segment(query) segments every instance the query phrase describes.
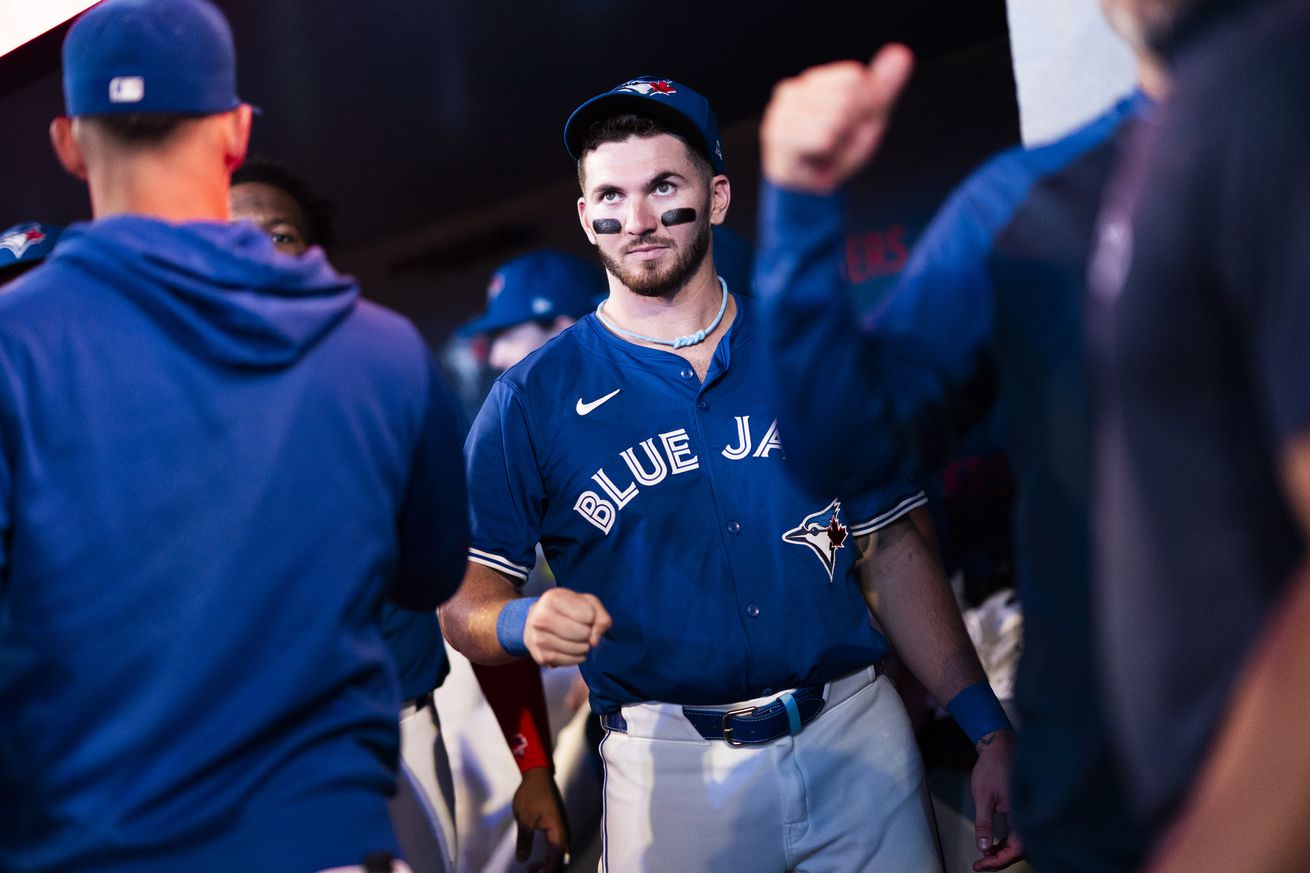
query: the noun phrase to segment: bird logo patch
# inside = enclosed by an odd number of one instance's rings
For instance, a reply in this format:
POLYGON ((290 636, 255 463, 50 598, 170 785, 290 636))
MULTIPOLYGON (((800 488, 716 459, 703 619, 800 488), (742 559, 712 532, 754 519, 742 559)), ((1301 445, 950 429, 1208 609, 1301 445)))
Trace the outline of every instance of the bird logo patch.
POLYGON ((783 534, 782 539, 786 542, 807 548, 822 562, 831 582, 834 575, 837 550, 845 548, 844 543, 848 535, 847 527, 840 521, 841 501, 835 498, 827 507, 806 517, 799 525, 783 534))
POLYGON ((29 224, 15 229, 0 238, 0 247, 11 251, 15 259, 20 259, 30 246, 37 244, 45 240, 46 236, 35 224, 29 224))
POLYGON ((615 91, 633 91, 644 96, 669 95, 677 93, 670 80, 632 80, 619 87, 615 91))

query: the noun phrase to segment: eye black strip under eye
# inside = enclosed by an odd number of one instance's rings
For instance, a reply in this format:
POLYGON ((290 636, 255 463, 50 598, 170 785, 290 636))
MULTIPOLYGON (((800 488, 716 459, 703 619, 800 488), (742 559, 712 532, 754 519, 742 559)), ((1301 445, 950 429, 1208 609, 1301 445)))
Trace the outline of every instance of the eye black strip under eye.
POLYGON ((696 209, 688 207, 669 209, 661 215, 661 223, 665 226, 672 226, 681 224, 694 222, 697 216, 696 209))

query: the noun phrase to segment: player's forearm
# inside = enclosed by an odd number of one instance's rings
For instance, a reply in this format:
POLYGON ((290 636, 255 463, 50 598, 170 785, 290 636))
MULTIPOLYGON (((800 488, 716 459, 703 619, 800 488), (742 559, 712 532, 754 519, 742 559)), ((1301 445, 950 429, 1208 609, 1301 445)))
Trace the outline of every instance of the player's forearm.
POLYGON ((521 772, 540 767, 550 768, 552 751, 550 728, 539 666, 529 658, 503 665, 493 666, 474 664, 473 670, 483 694, 496 717, 502 732, 521 772))
POLYGON ((1232 706, 1189 802, 1170 836, 1165 840, 1150 873, 1207 873, 1233 870, 1296 871, 1310 870, 1310 833, 1305 824, 1305 811, 1310 808, 1310 735, 1304 728, 1310 712, 1310 642, 1305 630, 1310 627, 1310 579, 1303 568, 1301 578, 1272 621, 1272 626, 1238 681, 1232 706), (1277 798, 1273 803, 1254 802, 1259 798, 1277 798))
POLYGON ((443 635, 451 646, 475 663, 493 665, 510 663, 518 657, 507 652, 501 644, 497 631, 497 622, 505 605, 519 596, 506 577, 480 564, 469 562, 460 589, 439 610, 443 635))
POLYGON ((986 679, 936 554, 928 547, 909 516, 880 530, 860 545, 866 553, 858 567, 861 588, 900 658, 939 703, 946 706, 962 690, 986 679))

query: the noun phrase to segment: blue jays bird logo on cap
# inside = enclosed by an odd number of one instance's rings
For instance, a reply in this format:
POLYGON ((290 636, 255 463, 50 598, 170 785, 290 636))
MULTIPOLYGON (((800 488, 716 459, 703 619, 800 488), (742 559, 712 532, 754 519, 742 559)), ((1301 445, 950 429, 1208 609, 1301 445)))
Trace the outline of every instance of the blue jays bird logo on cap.
POLYGON ((835 499, 825 508, 808 516, 796 527, 783 534, 782 539, 786 542, 806 547, 820 560, 826 570, 831 583, 834 573, 837 550, 844 548, 844 542, 848 534, 847 528, 840 520, 841 503, 839 499, 835 499))
POLYGON ((671 81, 666 79, 659 80, 632 80, 614 90, 619 91, 632 91, 646 96, 669 95, 677 93, 671 81))
POLYGON ((16 259, 20 259, 30 246, 41 243, 46 238, 46 234, 42 232, 37 224, 33 223, 16 227, 0 237, 0 247, 11 251, 16 259))

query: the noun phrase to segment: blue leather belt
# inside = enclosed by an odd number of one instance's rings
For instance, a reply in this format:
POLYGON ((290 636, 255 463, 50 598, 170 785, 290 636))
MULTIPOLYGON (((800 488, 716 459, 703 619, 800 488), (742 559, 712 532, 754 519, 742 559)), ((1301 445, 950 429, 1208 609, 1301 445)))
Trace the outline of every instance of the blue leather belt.
MULTIPOLYGON (((729 710, 709 709, 686 706, 681 709, 689 722, 706 740, 722 740, 731 745, 752 745, 768 743, 787 735, 798 733, 802 726, 817 717, 824 707, 824 685, 797 689, 761 707, 746 707, 729 710)), ((619 711, 601 715, 602 726, 608 730, 627 732, 627 722, 619 711)))
POLYGON ((726 711, 683 706, 683 713, 696 730, 707 740, 723 740, 732 745, 751 745, 767 743, 788 735, 798 733, 802 726, 817 717, 824 707, 824 685, 798 689, 761 707, 745 707, 726 711))

